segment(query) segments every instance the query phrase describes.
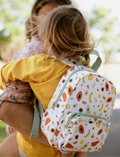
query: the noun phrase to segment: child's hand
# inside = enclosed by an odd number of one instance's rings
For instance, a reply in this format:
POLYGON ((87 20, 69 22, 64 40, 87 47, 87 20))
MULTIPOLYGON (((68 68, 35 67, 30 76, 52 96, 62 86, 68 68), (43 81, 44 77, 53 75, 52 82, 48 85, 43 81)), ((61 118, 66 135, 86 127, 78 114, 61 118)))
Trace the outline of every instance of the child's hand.
POLYGON ((15 132, 16 130, 8 125, 6 125, 6 132, 8 136, 15 132))

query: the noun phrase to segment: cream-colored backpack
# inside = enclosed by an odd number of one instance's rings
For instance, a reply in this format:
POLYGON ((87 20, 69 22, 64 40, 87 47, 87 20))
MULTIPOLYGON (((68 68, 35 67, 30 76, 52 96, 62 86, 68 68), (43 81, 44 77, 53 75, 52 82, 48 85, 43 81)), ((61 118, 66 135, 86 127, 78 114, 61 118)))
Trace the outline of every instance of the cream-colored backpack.
MULTIPOLYGON (((112 111, 114 103, 115 97, 115 87, 112 82, 100 75, 95 71, 99 66, 101 62, 99 55, 97 60, 91 68, 88 68, 79 64, 79 63, 74 60, 69 60, 65 59, 61 61, 70 66, 70 68, 63 76, 58 85, 48 106, 47 111, 43 112, 42 106, 39 101, 39 109, 41 113, 41 122, 40 126, 42 131, 47 138, 51 146, 55 147, 59 150, 64 152, 71 151, 80 151, 89 152, 100 151, 103 146, 109 131, 111 123, 110 122, 110 118, 112 111)), ((91 52, 94 53, 98 55, 96 51, 91 52)))

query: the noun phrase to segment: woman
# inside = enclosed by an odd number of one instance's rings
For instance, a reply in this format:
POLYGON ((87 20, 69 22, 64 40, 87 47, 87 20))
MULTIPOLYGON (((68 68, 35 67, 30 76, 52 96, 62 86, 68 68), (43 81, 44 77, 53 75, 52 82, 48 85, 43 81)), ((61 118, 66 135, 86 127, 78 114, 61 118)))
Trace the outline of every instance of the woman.
MULTIPOLYGON (((31 131, 34 111, 32 107, 30 108, 29 104, 22 104, 17 103, 3 102, 3 103, 0 109, 0 120, 4 121, 5 122, 14 128, 22 134, 23 134, 23 136, 29 137, 31 131), (19 115, 18 113, 19 110, 19 115)), ((0 156, 5 156, 3 155, 10 156, 20 156, 25 155, 20 151, 19 153, 17 142, 17 138, 16 133, 14 133, 9 137, 1 144, 0 149, 0 156)), ((46 3, 43 3, 42 8, 40 7, 41 5, 37 8, 41 9, 39 10, 36 12, 35 12, 38 16, 42 14, 46 14, 47 13, 54 8, 62 4, 58 3, 53 5, 54 4, 49 2, 51 1, 46 1, 46 3)), ((42 151, 44 151, 45 151, 46 157, 47 153, 51 156, 60 156, 60 152, 51 147, 51 148, 44 145, 42 151), (44 147, 47 147, 47 152, 46 149, 44 150, 44 147)), ((41 130, 39 130, 39 136, 37 140, 39 142, 42 138, 43 144, 45 144, 47 143, 47 139, 43 136, 42 135, 41 130)), ((34 147, 30 148, 33 150, 40 146, 40 144, 36 142, 34 142, 35 143, 31 145, 34 147)), ((30 141, 32 140, 28 141, 33 143, 33 139, 32 141, 30 141)), ((35 155, 31 153, 31 157, 33 155, 35 155)), ((64 5, 65 3, 65 1, 66 0, 64 0, 64 5)), ((36 1, 37 3, 39 2, 37 1, 36 1)), ((68 2, 68 1, 66 2, 67 4, 68 2)), ((62 0, 61 2, 63 2, 62 0)), ((29 147, 29 145, 27 146, 29 147)), ((27 149, 29 150, 31 149, 27 149)), ((60 0, 59 1, 60 3, 60 0)), ((70 5, 70 2, 69 3, 70 5)))

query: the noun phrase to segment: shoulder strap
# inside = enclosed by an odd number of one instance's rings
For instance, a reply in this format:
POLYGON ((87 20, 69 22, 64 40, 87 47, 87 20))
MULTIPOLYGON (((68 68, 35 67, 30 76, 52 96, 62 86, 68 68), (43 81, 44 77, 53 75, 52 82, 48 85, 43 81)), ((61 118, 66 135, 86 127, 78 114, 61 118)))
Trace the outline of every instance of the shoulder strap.
POLYGON ((36 140, 38 136, 39 128, 40 121, 39 112, 36 105, 37 101, 37 98, 34 103, 35 108, 34 111, 34 115, 32 128, 30 137, 31 139, 35 139, 36 140))
POLYGON ((35 108, 34 111, 34 115, 32 128, 30 138, 36 140, 38 137, 39 130, 40 124, 40 114, 41 116, 44 112, 42 105, 38 99, 36 98, 35 102, 34 103, 35 108), (38 109, 37 107, 38 104, 38 109))
MULTIPOLYGON (((85 69, 88 67, 83 66, 83 61, 82 60, 84 56, 80 59, 80 61, 79 62, 72 58, 68 59, 70 58, 65 58, 61 60, 60 61, 67 65, 71 66, 75 66, 85 69)), ((99 68, 102 62, 102 61, 99 54, 97 50, 94 50, 90 52, 90 55, 92 55, 92 54, 97 56, 97 59, 96 60, 91 67, 91 69, 94 69, 92 70, 97 71, 99 68)), ((55 55, 54 57, 53 55, 52 57, 56 59, 55 55)))
POLYGON ((91 68, 96 71, 98 70, 102 62, 102 61, 99 55, 98 51, 94 50, 89 54, 93 54, 97 56, 97 58, 95 62, 94 63, 91 68))

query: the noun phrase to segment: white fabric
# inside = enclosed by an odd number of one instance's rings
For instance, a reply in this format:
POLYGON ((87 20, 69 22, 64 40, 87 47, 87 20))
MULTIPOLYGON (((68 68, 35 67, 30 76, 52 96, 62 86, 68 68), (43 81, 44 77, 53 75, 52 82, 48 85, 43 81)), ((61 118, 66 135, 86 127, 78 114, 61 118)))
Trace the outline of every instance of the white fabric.
POLYGON ((18 147, 20 157, 29 157, 23 153, 19 146, 18 147))

